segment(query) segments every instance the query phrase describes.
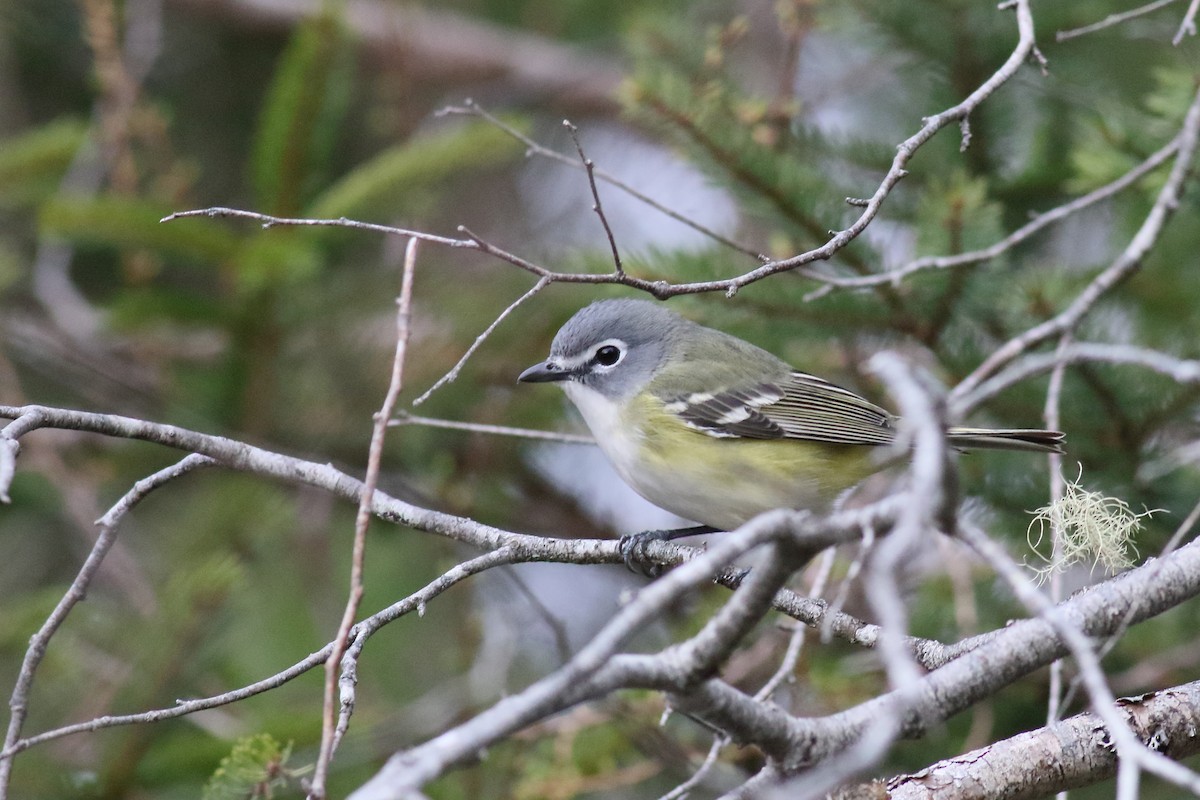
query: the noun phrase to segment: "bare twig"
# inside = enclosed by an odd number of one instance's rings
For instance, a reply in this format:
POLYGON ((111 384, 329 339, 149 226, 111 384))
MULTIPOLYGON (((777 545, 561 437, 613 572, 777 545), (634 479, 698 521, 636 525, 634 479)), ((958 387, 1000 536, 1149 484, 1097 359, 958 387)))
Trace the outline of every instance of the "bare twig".
POLYGON ((973 392, 981 382, 1023 353, 1053 337, 1074 329, 1099 299, 1138 270, 1147 254, 1158 239, 1167 220, 1177 209, 1185 180, 1190 173, 1200 134, 1200 90, 1186 113, 1180 132, 1178 151, 1170 173, 1140 228, 1121 254, 1085 288, 1067 308, 1052 318, 1027 330, 998 348, 971 373, 956 386, 951 395, 952 402, 973 392))
MULTIPOLYGON (((200 711, 227 705, 276 688, 325 663, 335 647, 332 641, 324 647, 284 670, 247 686, 210 697, 181 701, 170 707, 130 715, 106 716, 44 732, 18 741, 0 753, 0 758, 6 758, 34 746, 72 735, 126 725, 151 723, 180 717, 200 711)), ((408 614, 421 611, 428 602, 463 580, 488 569, 518 561, 518 552, 515 548, 502 547, 457 565, 418 591, 365 619, 352 629, 351 649, 360 648, 376 632, 387 624, 408 614)))
POLYGON ((564 664, 570 659, 571 653, 570 641, 567 627, 562 619, 554 613, 528 585, 515 568, 508 568, 499 572, 514 585, 525 600, 550 631, 554 641, 560 664, 564 664))
POLYGON ((660 300, 677 295, 721 291, 732 297, 742 288, 774 274, 793 270, 818 280, 828 277, 802 268, 815 262, 827 260, 860 236, 875 218, 893 189, 907 174, 906 166, 921 147, 946 126, 959 123, 1013 76, 1035 52, 1033 19, 1028 0, 1016 0, 1009 5, 1016 11, 1018 42, 1010 56, 1001 67, 957 105, 924 119, 920 129, 897 146, 897 154, 877 189, 866 201, 860 216, 846 228, 837 232, 822 246, 786 259, 769 262, 732 278, 676 284, 665 281, 639 278, 620 271, 608 273, 562 273, 540 266, 487 242, 462 225, 458 230, 469 238, 458 239, 344 219, 324 220, 280 218, 254 212, 218 207, 174 213, 164 218, 164 222, 191 216, 234 217, 257 220, 265 226, 288 225, 345 227, 411 237, 442 245, 476 250, 495 257, 552 282, 599 284, 617 284, 647 292, 660 300))
MULTIPOLYGON (((745 254, 763 263, 770 262, 769 258, 751 248, 736 242, 660 203, 597 166, 591 171, 595 178, 605 182, 657 211, 729 248, 745 254)), ((540 144, 486 110, 474 100, 467 99, 462 107, 452 106, 441 109, 437 115, 451 115, 456 114, 474 116, 485 120, 526 146, 526 156, 539 156, 573 168, 583 168, 578 159, 574 159, 540 144)))
MULTIPOLYGON (((764 685, 755 693, 755 700, 770 700, 777 689, 786 681, 794 681, 794 674, 808 630, 808 626, 794 625, 784 656, 776 670, 764 685)), ((808 596, 814 599, 823 595, 836 558, 836 548, 828 548, 818 562, 809 587, 808 596)))
POLYGON ((416 425, 494 435, 507 436, 571 444, 594 445, 596 441, 588 435, 562 433, 495 425, 437 419, 400 412, 388 423, 392 425, 416 425))
POLYGON ((1052 353, 1044 353, 1025 356, 979 385, 972 392, 960 394, 953 403, 952 410, 955 415, 965 415, 1012 386, 1037 375, 1058 369, 1060 365, 1079 363, 1101 363, 1138 366, 1164 375, 1181 384, 1200 384, 1200 361, 1180 359, 1156 350, 1128 345, 1096 343, 1074 343, 1052 353))
MULTIPOLYGON (((1061 336, 1056 352, 1056 362, 1051 374, 1044 410, 1044 419, 1048 430, 1061 430, 1061 397, 1067 362, 1062 356, 1071 344, 1072 337, 1069 332, 1061 336)), ((1047 710, 1047 725, 1053 724, 1059 718, 1063 705, 1063 664, 1060 658, 1050 665, 1047 710)), ((1064 482, 1062 474, 1062 455, 1051 452, 1048 456, 1050 480, 1049 492, 1050 506, 1054 507, 1061 502, 1064 494, 1064 482)), ((1051 563, 1058 566, 1063 559, 1064 533, 1056 518, 1052 516, 1051 523, 1052 548, 1051 563)), ((1061 602, 1063 591, 1062 569, 1052 569, 1050 576, 1050 601, 1055 604, 1061 602)))
MULTIPOLYGON (((867 527, 853 557, 847 567, 846 572, 840 581, 837 592, 830 604, 830 608, 839 612, 844 608, 853 587, 866 562, 867 557, 875 542, 875 532, 873 528, 867 527)), ((827 642, 831 639, 833 618, 829 617, 823 623, 820 629, 821 642, 827 642)))
POLYGON ((1185 36, 1195 36, 1197 32, 1196 21, 1197 13, 1200 12, 1200 0, 1191 0, 1178 30, 1172 40, 1173 45, 1178 46, 1182 41, 1185 36))
POLYGON ((329 766, 338 743, 347 726, 354 707, 354 680, 343 668, 342 662, 364 591, 363 582, 366 536, 370 521, 388 423, 403 385, 403 371, 410 329, 412 290, 419 240, 411 239, 406 247, 400 292, 398 300, 396 345, 389 386, 380 411, 375 416, 368 457, 367 469, 356 517, 349 594, 333 649, 326 663, 325 695, 321 744, 308 796, 316 800, 323 800, 329 766), (342 700, 335 705, 338 695, 342 700))
POLYGON ((120 521, 144 498, 159 487, 198 468, 214 464, 212 459, 193 453, 175 464, 139 481, 97 521, 101 532, 71 585, 38 631, 30 640, 9 703, 11 714, 0 758, 0 800, 7 797, 13 760, 28 710, 29 695, 35 675, 51 639, 76 604, 85 598, 92 579, 115 541, 120 521))
POLYGON ((866 288, 886 284, 897 284, 905 278, 921 271, 947 269, 985 262, 998 257, 1052 224, 1059 222, 1128 188, 1171 158, 1178 151, 1179 135, 1173 140, 1117 179, 1069 202, 1037 215, 1027 223, 993 244, 981 249, 952 255, 920 257, 898 267, 874 275, 856 276, 821 276, 824 286, 807 294, 805 300, 811 301, 838 289, 866 288))
POLYGON ((687 797, 691 791, 701 785, 708 773, 717 762, 721 749, 729 742, 724 736, 716 735, 704 759, 689 778, 662 796, 659 800, 681 800, 687 797))
POLYGON ((476 339, 450 371, 437 380, 432 386, 413 401, 411 405, 415 407, 425 402, 437 389, 446 384, 454 381, 467 361, 506 317, 510 315, 515 309, 537 294, 549 284, 551 278, 544 276, 537 281, 533 287, 504 309, 493 321, 476 339))
MULTIPOLYGON (((1015 9, 1018 31, 1018 43, 1003 65, 960 103, 935 115, 925 118, 920 130, 898 145, 897 153, 883 180, 872 196, 868 198, 859 217, 847 228, 835 234, 832 239, 820 248, 777 262, 765 265, 732 280, 726 291, 732 295, 741 287, 775 272, 793 269, 820 260, 826 260, 860 235, 877 215, 883 203, 900 180, 908 174, 906 168, 914 153, 944 127, 967 118, 985 100, 1016 73, 1035 50, 1035 35, 1033 17, 1027 0, 1018 0, 1006 6, 1015 9)), ((822 276, 805 271, 807 276, 823 280, 822 276)))
POLYGON ((1177 0, 1154 0, 1154 1, 1128 11, 1111 14, 1097 22, 1077 28, 1056 32, 1055 39, 1057 43, 1089 34, 1127 21, 1152 12, 1171 4, 1177 0))
POLYGON ((25 431, 19 430, 31 424, 32 416, 19 417, 0 431, 0 503, 8 504, 12 501, 8 493, 15 477, 16 465, 16 460, 20 452, 19 436, 25 431))
POLYGON ((614 265, 614 271, 618 274, 624 274, 624 269, 614 235, 601 202, 595 176, 595 163, 585 155, 578 133, 578 128, 568 120, 564 120, 563 125, 569 132, 574 143, 580 160, 584 167, 587 175, 588 183, 593 199, 593 210, 598 216, 605 232, 610 248, 614 265))

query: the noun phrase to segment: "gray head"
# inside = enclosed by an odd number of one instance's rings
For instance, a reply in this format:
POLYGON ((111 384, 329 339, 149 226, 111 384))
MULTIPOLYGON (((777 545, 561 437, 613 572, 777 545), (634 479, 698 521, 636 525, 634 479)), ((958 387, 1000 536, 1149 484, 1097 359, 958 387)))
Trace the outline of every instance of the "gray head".
POLYGON ((624 399, 636 393, 648 383, 664 359, 669 342, 676 340, 680 332, 693 324, 654 302, 645 300, 620 299, 599 301, 583 308, 567 321, 554 338, 548 359, 525 370, 517 380, 524 382, 547 382, 576 381, 612 399, 624 399))

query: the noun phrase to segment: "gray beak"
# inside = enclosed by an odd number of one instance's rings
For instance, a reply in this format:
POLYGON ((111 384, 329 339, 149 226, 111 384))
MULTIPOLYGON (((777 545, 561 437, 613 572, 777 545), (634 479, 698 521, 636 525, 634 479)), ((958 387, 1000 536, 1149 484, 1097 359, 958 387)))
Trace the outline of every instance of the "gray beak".
POLYGON ((569 370, 565 370, 553 362, 548 360, 532 366, 522 372, 518 378, 518 382, 538 383, 543 382, 557 382, 567 380, 573 375, 569 370))

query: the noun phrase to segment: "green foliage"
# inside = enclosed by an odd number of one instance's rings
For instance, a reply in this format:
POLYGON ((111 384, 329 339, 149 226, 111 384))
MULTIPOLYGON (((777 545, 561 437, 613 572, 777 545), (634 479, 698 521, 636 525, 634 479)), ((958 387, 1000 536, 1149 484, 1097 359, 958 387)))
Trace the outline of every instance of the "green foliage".
POLYGON ((843 198, 852 192, 831 175, 851 151, 858 160, 865 157, 877 165, 884 163, 876 150, 857 141, 841 148, 800 121, 800 107, 794 100, 782 104, 745 91, 727 70, 727 61, 747 32, 747 22, 739 17, 726 24, 709 26, 703 33, 704 48, 696 47, 699 34, 674 20, 650 19, 635 37, 635 72, 622 89, 626 109, 638 121, 652 127, 681 148, 717 182, 736 191, 748 211, 785 227, 802 249, 824 241, 827 232, 844 214, 843 198))
POLYGON ((295 774, 287 767, 291 754, 291 744, 283 745, 268 734, 263 733, 239 740, 214 773, 202 793, 202 800, 267 800, 278 796, 278 790, 287 787, 295 774))
POLYGON ((316 189, 323 178, 345 114, 352 84, 353 52, 334 4, 328 2, 322 12, 300 26, 282 57, 264 105, 256 140, 254 170, 257 204, 262 211, 286 216, 297 212, 316 189))
MULTIPOLYGON (((1081 146, 1071 152, 1075 174, 1066 184, 1071 191, 1082 193, 1114 180, 1134 167, 1153 151, 1163 146, 1179 127, 1183 112, 1194 93, 1198 74, 1190 69, 1162 67, 1152 71, 1153 89, 1144 96, 1143 107, 1131 109, 1112 100, 1102 103, 1099 114, 1084 116, 1080 123, 1081 146)), ((1165 173, 1161 172, 1142 181, 1148 191, 1157 191, 1165 179, 1165 173)))
POLYGON ((917 239, 917 251, 922 254, 954 254, 986 247, 1004 235, 1002 224, 1002 206, 988 195, 988 181, 982 177, 972 177, 960 168, 945 176, 935 175, 929 181, 917 209, 915 220, 917 239))
POLYGON ((162 204, 144 200, 109 195, 91 199, 57 196, 50 199, 42 206, 39 221, 43 232, 83 244, 98 245, 116 249, 151 249, 167 255, 205 262, 221 261, 234 255, 236 238, 199 219, 183 219, 165 226, 158 221, 171 210, 162 204))
POLYGON ((0 208, 17 208, 35 204, 53 193, 71 161, 85 140, 87 128, 83 121, 67 118, 49 123, 18 136, 0 142, 0 208))
POLYGON ((440 130, 435 134, 388 148, 354 169, 322 192, 307 210, 308 215, 315 218, 378 216, 390 212, 413 211, 427 204, 432 191, 448 179, 466 171, 486 168, 509 161, 520 149, 519 143, 495 127, 485 123, 475 123, 452 131, 440 130), (414 198, 426 198, 423 204, 414 198))
MULTIPOLYGON (((280 229, 234 220, 157 221, 171 211, 219 203, 286 215, 357 218, 444 233, 463 223, 497 245, 560 270, 610 271, 603 238, 565 249, 522 214, 529 197, 544 191, 513 140, 485 123, 425 120, 437 104, 460 99, 472 77, 439 78, 358 47, 331 2, 286 38, 169 8, 168 50, 142 87, 118 155, 134 180, 85 196, 59 191, 64 173, 103 111, 78 16, 90 3, 22 0, 2 31, 17 67, 0 64, 1 87, 15 86, 0 162, 0 397, 142 414, 360 470, 392 354, 399 241, 333 228, 280 229), (39 313, 32 255, 46 241, 75 247, 70 273, 105 322, 92 343, 68 341, 25 322, 39 313), (131 367, 127 376, 85 345, 94 345, 131 367)), ((628 29, 632 74, 620 95, 639 135, 655 137, 737 201, 738 239, 780 257, 809 249, 858 215, 843 199, 871 192, 919 118, 959 101, 1008 56, 1016 33, 1011 12, 967 0, 780 4, 742 20, 720 4, 571 0, 459 0, 452 7, 501 24, 590 42, 611 42, 628 29), (843 114, 841 126, 823 122, 830 104, 843 114), (790 42, 803 58, 787 73, 790 42)), ((302 658, 329 640, 343 606, 353 506, 307 490, 214 471, 166 487, 131 514, 101 578, 52 644, 32 697, 30 733, 103 713, 135 712, 252 683, 302 658)), ((1050 77, 1029 68, 972 114, 969 150, 953 125, 926 145, 866 236, 817 270, 867 274, 918 256, 952 254, 991 244, 1038 213, 1113 179, 1166 143, 1195 91, 1194 39, 1174 49, 1128 27, 1057 46, 1051 31, 1096 20, 1114 8, 1094 3, 1034 5, 1050 77)), ((892 403, 861 365, 872 352, 897 347, 949 383, 972 371, 1000 342, 1063 308, 1124 246, 1165 177, 1162 169, 1079 223, 1046 232, 991 263, 914 275, 898 285, 808 298, 818 284, 794 274, 775 276, 737 294, 672 298, 671 308, 759 343, 795 364, 892 403)), ((246 731, 271 731, 308 754, 319 734, 320 675, 315 673, 203 719, 105 730, 72 747, 34 747, 16 761, 13 796, 195 797, 250 797, 296 793, 290 749, 265 733, 230 743, 246 731)), ((100 509, 174 454, 90 437, 31 437, 0 530, 13 547, 0 571, 0 672, 12 676, 28 640, 75 574, 100 509)), ((442 595, 421 619, 403 619, 372 641, 360 669, 360 704, 333 775, 348 787, 375 767, 381 748, 418 740, 495 699, 474 685, 488 632, 479 612, 495 600, 475 582, 442 595)), ((1085 462, 1091 490, 1171 512, 1145 522, 1137 548, 1150 554, 1194 502, 1195 470, 1170 461, 1174 445, 1194 439, 1198 392, 1130 367, 1069 369, 1062 399, 1071 459, 1085 462)), ((663 752, 657 696, 634 694, 627 707, 549 724, 431 787, 435 797, 660 796, 671 770, 647 777, 663 752)), ((532 473, 526 443, 408 426, 390 431, 382 488, 407 500, 535 533, 606 534, 532 473)), ((421 414, 544 428, 562 425, 561 397, 512 384, 569 314, 593 297, 630 295, 618 287, 553 286, 519 309, 421 414)), ((422 247, 404 402, 433 383, 502 309, 531 286, 529 274, 475 253, 422 247)), ((1083 339, 1136 342, 1200 357, 1194 272, 1200 241, 1195 179, 1142 273, 1113 292, 1079 332, 1083 339)), ((1030 510, 1045 504, 1046 465, 1021 454, 975 453, 959 459, 963 488, 1018 548, 1030 510)), ((370 535, 365 613, 387 606, 463 556, 437 538, 376 524, 370 535)), ((879 664, 853 647, 807 643, 789 699, 797 713, 833 711, 885 687, 879 664)), ((694 247, 625 253, 631 274, 674 281, 729 278, 754 264, 742 254, 694 247)), ((580 115, 500 75, 469 87, 498 107, 511 99, 521 131, 550 130, 568 112, 583 131, 608 124, 591 106, 580 115)), ((1189 607, 1136 629, 1109 657, 1124 669, 1167 641, 1187 644, 1200 613, 1189 607)), ((965 633, 947 611, 961 591, 942 575, 925 576, 911 603, 915 630, 949 638, 965 633)), ((1009 389, 968 423, 1036 426, 1045 402, 1045 378, 1009 389)), ((1043 691, 1033 683, 1008 692, 995 707, 996 736, 1042 724, 1043 691)), ((958 752, 972 720, 959 718, 898 754, 888 769, 958 752)), ((984 577, 971 574, 982 629, 1022 612, 984 577)), ((782 634, 764 630, 761 647, 738 656, 747 692, 777 660, 782 634)), ((660 623, 677 635, 695 630, 723 595, 717 590, 660 623)), ((528 683, 542 656, 520 630, 506 692, 528 683)), ((572 194, 553 198, 564 216, 591 211, 582 172, 572 194)), ((871 613, 852 592, 847 610, 871 613)), ((599 165, 623 175, 623 161, 599 165)))
POLYGON ((16 282, 21 277, 23 270, 20 256, 12 249, 0 242, 0 295, 2 295, 5 289, 16 282))

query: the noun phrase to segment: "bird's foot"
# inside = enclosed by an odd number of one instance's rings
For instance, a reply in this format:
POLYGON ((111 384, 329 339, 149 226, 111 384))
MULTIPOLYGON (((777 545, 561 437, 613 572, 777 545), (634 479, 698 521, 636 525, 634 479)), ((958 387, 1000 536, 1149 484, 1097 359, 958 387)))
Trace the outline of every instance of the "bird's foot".
POLYGON ((647 545, 657 541, 669 541, 684 537, 718 532, 717 528, 702 525, 684 528, 652 530, 622 536, 619 540, 619 550, 628 569, 633 572, 653 578, 661 574, 664 566, 651 560, 646 551, 647 545))

